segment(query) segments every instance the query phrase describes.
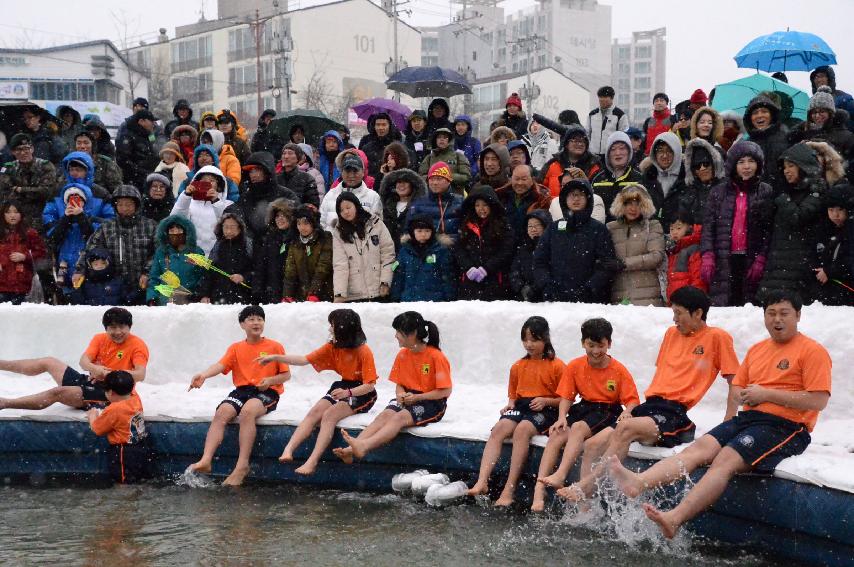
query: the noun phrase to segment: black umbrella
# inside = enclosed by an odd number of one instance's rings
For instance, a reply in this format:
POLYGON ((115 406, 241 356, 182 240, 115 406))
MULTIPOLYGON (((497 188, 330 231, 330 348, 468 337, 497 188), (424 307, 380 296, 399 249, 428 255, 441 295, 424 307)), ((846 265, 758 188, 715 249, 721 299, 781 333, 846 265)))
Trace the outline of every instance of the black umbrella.
POLYGON ((456 71, 439 67, 426 67, 416 66, 403 68, 390 77, 386 82, 388 88, 408 95, 414 98, 429 97, 448 97, 461 94, 472 94, 471 86, 466 78, 456 71))
POLYGON ((52 122, 59 127, 59 120, 45 109, 31 102, 9 101, 0 101, 0 129, 6 136, 8 141, 16 134, 24 130, 23 117, 23 112, 28 111, 41 115, 42 123, 52 122))
POLYGON ((297 125, 302 126, 307 143, 313 146, 317 145, 324 133, 329 130, 342 130, 345 126, 317 110, 298 109, 285 112, 278 118, 272 120, 268 128, 270 132, 276 134, 288 142, 291 128, 297 125))

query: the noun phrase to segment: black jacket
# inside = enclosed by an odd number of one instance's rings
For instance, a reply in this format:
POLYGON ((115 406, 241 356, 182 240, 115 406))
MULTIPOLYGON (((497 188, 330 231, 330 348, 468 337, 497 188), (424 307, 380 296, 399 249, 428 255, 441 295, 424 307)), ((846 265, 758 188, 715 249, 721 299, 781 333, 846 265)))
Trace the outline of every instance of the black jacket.
POLYGON ((276 183, 275 161, 271 153, 265 152, 257 152, 250 155, 250 156, 244 165, 257 165, 263 168, 268 174, 268 181, 256 184, 247 181, 239 201, 227 208, 226 212, 232 212, 241 216, 247 227, 247 232, 252 240, 257 239, 264 231, 267 225, 267 213, 271 202, 279 198, 284 198, 299 203, 299 198, 293 191, 276 183))
POLYGON ((282 169, 276 178, 279 186, 283 186, 290 190, 296 195, 299 204, 309 204, 319 208, 320 204, 320 199, 315 179, 309 174, 296 167, 290 173, 282 169))
MULTIPOLYGON (((219 239, 212 250, 209 256, 215 266, 230 274, 241 274, 245 279, 247 285, 252 286, 253 262, 244 233, 233 240, 219 239)), ((210 298, 211 303, 218 304, 247 304, 251 296, 251 290, 246 287, 234 283, 228 278, 211 270, 207 270, 199 286, 199 296, 210 298)))
POLYGON ((269 226, 259 240, 255 242, 253 252, 254 267, 252 281, 252 291, 253 301, 260 303, 279 303, 283 297, 282 295, 287 252, 290 244, 294 237, 293 229, 282 231, 273 226, 269 226))
POLYGON ((116 155, 118 165, 122 170, 124 183, 140 188, 144 187, 147 175, 153 172, 159 163, 160 159, 149 137, 149 132, 139 126, 138 119, 133 116, 128 119, 126 131, 117 139, 116 155))
POLYGON ((404 138, 387 113, 379 113, 370 116, 367 125, 368 134, 360 140, 359 149, 363 151, 367 157, 368 161, 368 175, 372 176, 376 178, 380 175, 380 169, 385 148, 392 142, 402 142, 404 138), (377 119, 386 119, 389 123, 389 131, 386 136, 381 137, 376 134, 375 127, 375 123, 377 119))
MULTIPOLYGON (((526 234, 523 240, 517 245, 510 271, 510 283, 512 295, 512 299, 533 302, 542 301, 542 291, 537 289, 534 274, 534 252, 540 239, 531 239, 526 234)), ((527 214, 526 219, 535 218, 539 219, 547 229, 551 222, 551 218, 546 210, 535 210, 527 214)))

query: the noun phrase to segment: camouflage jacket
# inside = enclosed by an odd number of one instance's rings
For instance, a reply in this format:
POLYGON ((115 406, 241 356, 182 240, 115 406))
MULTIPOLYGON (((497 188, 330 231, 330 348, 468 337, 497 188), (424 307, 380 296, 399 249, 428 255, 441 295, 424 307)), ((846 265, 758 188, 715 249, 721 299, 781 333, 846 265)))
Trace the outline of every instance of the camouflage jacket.
POLYGON ((76 273, 84 273, 86 268, 85 259, 88 253, 95 248, 103 248, 110 251, 118 273, 131 285, 136 285, 141 274, 148 274, 155 249, 155 232, 158 223, 138 213, 129 219, 116 218, 105 222, 90 236, 84 249, 81 253, 75 269, 76 273))
MULTIPOLYGON (((114 160, 107 156, 100 154, 94 155, 95 170, 94 183, 104 187, 111 195, 123 182, 122 171, 114 160)), ((139 188, 141 192, 143 188, 139 188)))
POLYGON ((12 198, 20 202, 25 217, 33 228, 42 233, 42 215, 46 202, 55 195, 56 183, 56 170, 52 163, 46 160, 38 158, 33 158, 33 163, 25 165, 17 161, 9 162, 0 167, 0 201, 12 198))

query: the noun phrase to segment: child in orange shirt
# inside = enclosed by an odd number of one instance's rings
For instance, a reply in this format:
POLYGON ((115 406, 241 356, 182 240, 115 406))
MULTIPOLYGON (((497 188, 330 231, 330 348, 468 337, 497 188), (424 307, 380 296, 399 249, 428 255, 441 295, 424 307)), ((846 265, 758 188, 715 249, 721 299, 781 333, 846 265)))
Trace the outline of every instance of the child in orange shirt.
MULTIPOLYGON (((631 417, 631 410, 639 404, 638 392, 632 376, 626 367, 607 353, 612 344, 613 327, 606 319, 594 318, 584 322, 581 327, 581 342, 586 354, 573 360, 566 366, 557 389, 560 399, 557 422, 550 429, 548 442, 542 454, 531 510, 535 512, 544 511, 546 487, 562 488, 569 473, 582 451, 584 441, 606 428, 612 427, 622 419, 631 417), (552 472, 562 447, 563 453, 557 471, 552 472), (572 405, 577 396, 581 398, 579 402, 572 405)), ((593 461, 586 455, 582 461, 581 474, 590 473, 593 461)))
POLYGON ((282 384, 291 377, 287 364, 278 362, 263 367, 257 360, 269 354, 285 354, 284 348, 280 343, 264 337, 265 315, 263 308, 253 305, 244 308, 237 318, 247 338, 230 346, 224 356, 216 363, 192 377, 189 389, 201 388, 205 381, 214 376, 231 372, 235 389, 219 404, 207 434, 203 454, 200 460, 188 468, 195 473, 210 473, 214 454, 222 441, 226 425, 238 416, 240 430, 238 460, 232 472, 222 484, 236 486, 242 484, 250 469, 249 461, 256 435, 256 419, 274 410, 284 389, 282 384))
POLYGON ((293 462, 293 452, 310 436, 319 423, 320 429, 314 449, 303 465, 295 470, 296 474, 309 475, 314 473, 323 453, 331 442, 337 423, 350 415, 369 412, 378 398, 374 388, 377 378, 373 354, 367 344, 359 315, 351 309, 335 309, 328 315, 331 340, 307 355, 268 355, 258 360, 262 365, 275 361, 297 366, 312 365, 315 371, 334 370, 342 379, 333 383, 323 398, 317 402, 293 433, 279 460, 283 462, 293 462))
POLYGON ((109 453, 109 468, 113 481, 121 483, 132 483, 151 478, 152 474, 153 454, 145 427, 142 404, 139 396, 133 394, 134 384, 133 376, 129 372, 120 370, 109 372, 103 381, 103 389, 109 402, 108 406, 103 411, 92 407, 88 412, 88 421, 93 432, 100 436, 106 436, 110 444, 109 453))
POLYGON ((424 320, 420 313, 409 311, 396 316, 392 324, 396 332, 395 336, 401 348, 394 362, 389 379, 396 384, 395 397, 373 422, 367 426, 357 438, 351 437, 346 430, 342 430, 342 435, 349 446, 345 448, 336 448, 332 452, 348 465, 356 458, 361 459, 368 453, 391 441, 406 427, 421 426, 440 421, 446 410, 447 400, 452 390, 450 366, 447 359, 439 348, 439 330, 433 322, 424 320))
POLYGON ((555 391, 565 366, 556 355, 550 340, 550 332, 547 320, 536 315, 526 320, 521 331, 522 344, 527 354, 511 366, 508 391, 508 404, 499 411, 501 416, 492 430, 483 452, 478 479, 468 492, 472 496, 488 494, 488 479, 501 455, 504 440, 511 437, 513 441, 509 474, 503 490, 494 506, 506 507, 512 505, 517 484, 527 459, 531 438, 538 434, 545 434, 558 418, 557 406, 560 400, 555 391))
POLYGON ((112 370, 123 370, 130 373, 136 383, 144 380, 149 356, 148 348, 141 339, 130 333, 133 322, 131 313, 127 309, 114 307, 107 310, 101 318, 105 332, 94 336, 79 361, 80 367, 90 374, 86 376, 54 357, 6 361, 0 361, 0 370, 31 376, 49 373, 58 386, 40 393, 15 399, 0 399, 0 409, 44 409, 58 402, 79 409, 87 409, 92 406, 102 407, 108 403, 103 386, 104 377, 112 370))

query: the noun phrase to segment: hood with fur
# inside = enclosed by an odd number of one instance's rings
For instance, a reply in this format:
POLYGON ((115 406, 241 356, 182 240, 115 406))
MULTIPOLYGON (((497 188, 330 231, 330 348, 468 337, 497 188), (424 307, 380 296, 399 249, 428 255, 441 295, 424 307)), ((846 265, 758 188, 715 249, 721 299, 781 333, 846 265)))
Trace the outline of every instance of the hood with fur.
POLYGON ((400 169, 409 167, 409 154, 406 148, 402 143, 396 141, 387 145, 383 153, 382 162, 383 164, 387 162, 388 155, 390 154, 395 155, 396 167, 400 169))
POLYGON ((723 124, 723 120, 720 113, 716 110, 708 106, 704 106, 696 110, 692 116, 690 123, 690 137, 693 139, 698 137, 697 124, 700 117, 704 114, 709 114, 712 116, 713 126, 710 137, 713 142, 718 140, 723 132, 724 128, 723 124))
POLYGON ((361 150, 354 148, 349 148, 339 153, 335 159, 335 164, 338 170, 343 172, 343 161, 347 154, 353 153, 359 156, 363 164, 363 169, 366 179, 368 176, 368 165, 369 161, 365 153, 361 150))
POLYGON ((191 138, 191 144, 195 146, 198 140, 199 134, 191 125, 183 124, 185 125, 180 125, 173 129, 170 137, 174 142, 179 143, 180 136, 183 132, 187 132, 191 138))
POLYGON ((427 185, 423 178, 414 171, 409 169, 404 168, 393 171, 385 175, 382 179, 379 193, 384 201, 394 193, 394 188, 399 180, 408 181, 413 189, 412 201, 427 195, 427 185))
POLYGON ((697 148, 704 148, 711 157, 713 165, 713 178, 718 180, 723 179, 725 173, 724 168, 724 161, 719 152, 708 142, 699 138, 694 138, 687 143, 684 150, 685 176, 685 183, 689 186, 695 182, 692 166, 691 168, 693 154, 697 148))
POLYGON ((296 208, 295 204, 292 200, 284 198, 278 198, 270 203, 267 213, 266 221, 267 225, 271 227, 275 226, 275 218, 278 212, 283 212, 290 220, 292 226, 295 226, 294 216, 296 208))
POLYGON ((806 143, 817 155, 823 159, 824 163, 825 178, 829 186, 831 186, 844 179, 846 175, 844 161, 839 153, 829 144, 825 142, 819 142, 807 141, 806 143))
POLYGON ((644 186, 640 184, 625 185, 615 197, 610 209, 611 215, 617 219, 622 219, 624 215, 625 202, 632 199, 638 199, 640 203, 640 210, 642 218, 645 220, 652 218, 656 211, 655 206, 648 192, 644 186))
POLYGON ((496 144, 501 137, 505 138, 510 141, 517 139, 514 131, 510 128, 506 126, 498 126, 490 133, 489 140, 489 145, 496 144))
POLYGON ((744 121, 743 117, 744 116, 733 110, 728 110, 720 112, 722 122, 726 120, 730 120, 736 122, 738 126, 739 133, 744 134, 746 131, 744 125, 744 121))

